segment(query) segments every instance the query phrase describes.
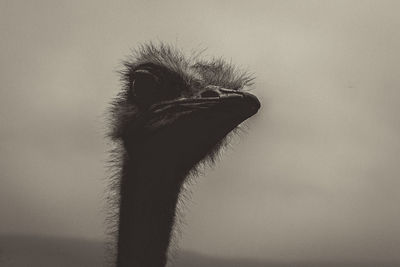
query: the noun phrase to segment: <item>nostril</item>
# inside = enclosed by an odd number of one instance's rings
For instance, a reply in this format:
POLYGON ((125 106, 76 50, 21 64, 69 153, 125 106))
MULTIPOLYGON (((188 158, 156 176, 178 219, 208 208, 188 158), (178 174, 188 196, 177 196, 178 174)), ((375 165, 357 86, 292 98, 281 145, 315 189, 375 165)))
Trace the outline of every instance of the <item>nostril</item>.
POLYGON ((207 98, 208 97, 218 97, 220 96, 218 92, 213 90, 207 90, 201 93, 201 97, 207 98))

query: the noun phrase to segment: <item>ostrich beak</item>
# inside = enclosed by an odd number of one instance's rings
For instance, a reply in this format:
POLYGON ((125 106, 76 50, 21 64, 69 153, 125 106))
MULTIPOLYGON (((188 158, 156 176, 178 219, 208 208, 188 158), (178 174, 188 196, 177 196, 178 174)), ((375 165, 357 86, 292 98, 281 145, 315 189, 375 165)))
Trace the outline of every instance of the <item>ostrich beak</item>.
POLYGON ((252 116, 257 113, 261 105, 257 97, 250 93, 237 90, 227 89, 215 86, 207 86, 204 90, 200 91, 197 95, 189 97, 184 97, 155 104, 149 110, 153 115, 162 114, 169 111, 175 111, 176 115, 181 114, 185 114, 203 110, 204 111, 221 112, 227 114, 231 114, 232 116, 240 118, 244 120, 252 116))
POLYGON ((257 97, 250 93, 237 90, 228 89, 214 86, 210 86, 200 93, 201 98, 205 103, 210 102, 217 101, 218 103, 216 108, 220 107, 223 111, 231 111, 234 113, 240 113, 247 118, 252 116, 257 113, 257 112, 261 106, 260 102, 257 97))

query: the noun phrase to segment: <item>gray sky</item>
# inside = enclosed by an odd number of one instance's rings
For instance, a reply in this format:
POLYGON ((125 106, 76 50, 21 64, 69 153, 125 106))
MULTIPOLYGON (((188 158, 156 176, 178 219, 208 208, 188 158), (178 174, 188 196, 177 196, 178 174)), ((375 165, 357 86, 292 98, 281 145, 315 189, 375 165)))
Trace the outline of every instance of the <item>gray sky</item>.
POLYGON ((118 70, 122 59, 140 42, 159 40, 174 44, 188 51, 207 48, 205 55, 222 56, 255 73, 257 80, 252 91, 261 98, 263 106, 258 115, 246 123, 246 132, 234 138, 232 145, 213 169, 205 169, 204 174, 192 188, 193 193, 185 217, 186 224, 180 243, 181 248, 219 256, 238 256, 276 260, 383 259, 400 259, 400 178, 400 90, 400 60, 399 1, 391 1, 168 1, 14 1, 1 0, 0 5, 0 81, 0 233, 31 233, 99 239, 103 238, 102 194, 105 188, 107 151, 110 147, 104 139, 104 112, 110 100, 119 91, 118 70))

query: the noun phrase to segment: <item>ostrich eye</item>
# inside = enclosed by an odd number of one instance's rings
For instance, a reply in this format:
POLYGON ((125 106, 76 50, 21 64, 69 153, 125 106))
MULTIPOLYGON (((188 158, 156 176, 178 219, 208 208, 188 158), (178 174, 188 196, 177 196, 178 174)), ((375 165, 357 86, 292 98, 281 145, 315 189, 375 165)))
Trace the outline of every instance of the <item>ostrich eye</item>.
POLYGON ((197 88, 195 89, 199 89, 203 87, 203 83, 199 80, 195 80, 193 81, 192 82, 192 87, 197 88))
POLYGON ((134 72, 134 80, 132 86, 132 94, 136 103, 141 106, 148 106, 152 104, 156 98, 159 88, 159 84, 158 77, 147 70, 138 70, 134 72))

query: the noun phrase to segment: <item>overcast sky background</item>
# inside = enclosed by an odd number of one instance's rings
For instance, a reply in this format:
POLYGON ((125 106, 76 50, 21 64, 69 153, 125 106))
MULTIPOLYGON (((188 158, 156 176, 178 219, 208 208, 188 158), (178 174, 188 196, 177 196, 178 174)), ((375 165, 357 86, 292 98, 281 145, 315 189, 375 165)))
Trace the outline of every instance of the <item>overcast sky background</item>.
POLYGON ((15 233, 66 236, 93 239, 104 239, 103 211, 108 142, 104 138, 105 131, 104 114, 109 102, 120 88, 117 71, 126 55, 141 42, 161 40, 176 45, 187 52, 207 48, 205 55, 222 56, 255 73, 257 78, 252 92, 259 96, 263 106, 258 115, 246 123, 246 132, 234 138, 232 145, 213 169, 206 169, 192 189, 192 200, 188 205, 180 248, 218 256, 259 258, 274 260, 360 260, 400 259, 400 87, 400 1, 102 1, 32 1, 0 0, 0 7, 0 233, 15 233))

